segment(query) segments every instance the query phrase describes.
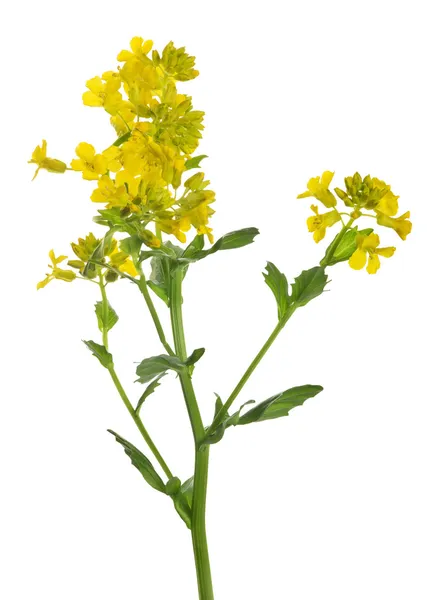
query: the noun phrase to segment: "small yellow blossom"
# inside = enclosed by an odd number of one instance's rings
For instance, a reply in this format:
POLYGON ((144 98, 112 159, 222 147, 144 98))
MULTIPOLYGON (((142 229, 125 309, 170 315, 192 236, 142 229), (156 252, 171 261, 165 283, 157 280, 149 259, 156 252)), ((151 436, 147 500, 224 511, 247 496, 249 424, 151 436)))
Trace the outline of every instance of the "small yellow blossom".
POLYGON ((86 82, 86 86, 89 91, 83 93, 82 99, 84 104, 87 106, 96 107, 104 107, 106 111, 112 114, 116 114, 118 108, 122 102, 122 96, 119 90, 122 84, 119 74, 111 71, 110 71, 103 74, 102 78, 98 76, 91 79, 86 82))
POLYGON ((96 154, 94 147, 90 144, 83 142, 76 147, 76 153, 79 158, 71 160, 71 168, 76 171, 81 171, 84 179, 89 180, 96 180, 107 171, 107 159, 101 154, 96 154))
POLYGON ((107 175, 103 175, 98 181, 98 187, 93 192, 91 196, 91 201, 98 203, 104 203, 108 205, 108 208, 115 206, 124 207, 131 201, 130 197, 124 185, 117 186, 115 182, 107 175))
POLYGON ((359 234, 356 236, 357 248, 349 260, 350 267, 356 270, 362 270, 368 260, 367 271, 370 274, 375 274, 380 267, 380 261, 379 256, 390 258, 395 253, 395 247, 378 248, 380 241, 378 234, 372 233, 366 236, 359 234))
POLYGON ((335 197, 329 189, 328 189, 334 175, 334 172, 326 171, 321 176, 315 177, 310 179, 307 184, 307 191, 306 191, 296 197, 299 198, 314 197, 318 200, 323 203, 325 207, 330 208, 334 207, 336 205, 337 201, 335 197))
POLYGON ((113 267, 124 273, 126 273, 133 277, 137 277, 138 273, 133 262, 127 253, 119 250, 115 246, 115 248, 109 255, 109 264, 113 267))
POLYGON ((338 211, 334 210, 323 214, 319 214, 318 207, 312 204, 311 208, 315 215, 308 217, 307 222, 308 230, 313 233, 313 238, 316 243, 322 240, 325 236, 327 227, 331 227, 340 220, 340 216, 338 211))
POLYGON ((152 49, 153 43, 151 40, 146 40, 144 41, 142 37, 136 36, 131 39, 130 44, 131 51, 127 50, 123 50, 118 54, 117 59, 118 61, 122 62, 134 59, 144 59, 149 51, 152 49))
POLYGON ((377 212, 377 223, 382 226, 388 227, 394 229, 399 236, 402 240, 406 240, 407 235, 411 234, 412 228, 412 224, 409 220, 410 214, 409 210, 397 218, 394 218, 382 213, 377 212))
POLYGON ((115 173, 121 170, 122 166, 121 157, 121 149, 115 146, 111 146, 103 151, 102 156, 106 159, 107 163, 107 170, 111 171, 115 173))
POLYGON ((57 173, 63 173, 66 171, 67 167, 65 163, 57 159, 54 159, 47 157, 47 144, 46 140, 42 140, 41 146, 37 146, 33 152, 31 160, 27 162, 38 165, 38 167, 34 175, 33 180, 34 180, 38 173, 40 169, 44 169, 50 172, 57 173))
POLYGON ((76 274, 72 271, 63 269, 57 266, 67 258, 67 256, 61 255, 56 257, 52 249, 49 253, 49 257, 52 264, 47 265, 53 270, 50 274, 46 274, 46 278, 37 284, 37 290, 44 288, 48 283, 54 279, 58 279, 63 281, 70 282, 76 278, 76 274))

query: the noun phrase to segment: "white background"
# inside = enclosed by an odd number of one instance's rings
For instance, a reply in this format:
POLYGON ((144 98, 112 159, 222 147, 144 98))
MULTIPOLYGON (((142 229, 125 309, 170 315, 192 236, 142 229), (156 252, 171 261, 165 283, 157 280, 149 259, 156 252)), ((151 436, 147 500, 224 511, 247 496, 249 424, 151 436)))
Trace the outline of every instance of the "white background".
MULTIPOLYGON (((326 390, 283 420, 229 430, 222 443, 212 449, 208 518, 213 573, 217 599, 359 600, 396 599, 426 600, 426 484, 425 305, 427 43, 422 1, 178 2, 15 2, 4 8, 1 27, 2 81, 2 154, 1 387, 1 597, 7 600, 135 599, 196 599, 190 537, 167 499, 149 488, 105 429, 112 428, 144 447, 104 371, 81 343, 81 339, 99 339, 92 305, 98 299, 95 285, 55 282, 37 294, 34 284, 44 276, 48 250, 68 253, 70 241, 89 232, 95 208, 88 199, 92 185, 76 175, 56 176, 42 172, 32 184, 33 167, 25 164, 36 144, 46 137, 50 155, 69 161, 79 141, 92 142, 101 150, 115 138, 104 112, 81 105, 85 80, 116 66, 115 56, 135 34, 154 39, 159 50, 171 39, 196 55, 201 77, 182 88, 193 95, 195 107, 206 111, 206 130, 201 150, 210 156, 203 165, 218 196, 213 224, 217 235, 246 226, 259 226, 262 235, 247 249, 216 255, 193 267, 186 281, 185 315, 189 348, 207 347, 194 378, 206 422, 212 415, 215 391, 226 397, 275 324, 275 303, 260 274, 267 260, 272 260, 291 278, 317 262, 325 249, 314 244, 305 227, 311 200, 295 200, 309 178, 327 169, 336 170, 336 185, 355 170, 385 179, 400 197, 402 211, 411 209, 414 231, 404 243, 390 230, 384 230, 383 242, 399 248, 374 277, 342 264, 331 270, 330 292, 299 311, 241 395, 241 400, 261 399, 294 385, 319 382, 326 390)), ((110 338, 117 367, 133 400, 142 390, 133 382, 135 362, 161 351, 138 292, 124 282, 111 288, 111 302, 121 317, 110 338)), ((171 375, 144 407, 143 419, 174 471, 185 480, 193 467, 190 431, 177 382, 171 375)))

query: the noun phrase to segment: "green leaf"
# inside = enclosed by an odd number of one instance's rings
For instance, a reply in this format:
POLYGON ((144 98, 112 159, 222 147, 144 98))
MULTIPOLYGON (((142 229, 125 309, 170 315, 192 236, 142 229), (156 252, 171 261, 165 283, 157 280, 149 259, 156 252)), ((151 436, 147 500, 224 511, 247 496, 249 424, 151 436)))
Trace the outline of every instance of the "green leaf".
POLYGON ((166 487, 163 481, 154 468, 152 464, 147 457, 129 442, 111 430, 107 430, 116 438, 116 441, 123 447, 125 452, 130 459, 132 463, 142 475, 148 484, 159 492, 166 493, 166 487))
POLYGON ((178 372, 186 365, 177 357, 164 354, 145 359, 139 364, 136 370, 136 374, 138 375, 138 382, 142 383, 146 383, 161 374, 165 373, 169 370, 173 370, 178 372))
POLYGON ((105 347, 105 346, 98 344, 91 340, 87 341, 83 340, 84 343, 105 368, 109 368, 109 367, 113 366, 113 360, 112 356, 105 347))
MULTIPOLYGON (((224 419, 217 428, 206 437, 205 438, 200 446, 206 445, 210 445, 218 443, 223 437, 226 429, 231 426, 235 426, 239 424, 240 415, 242 410, 246 405, 251 404, 255 402, 254 399, 246 402, 234 413, 230 416, 227 412, 224 419)), ((221 398, 216 394, 217 398, 215 406, 215 418, 223 406, 221 398)))
POLYGON ((284 392, 275 395, 257 405, 240 417, 237 424, 241 425, 273 419, 288 415, 290 410, 298 406, 303 404, 306 400, 315 396, 323 390, 322 386, 314 385, 305 385, 292 388, 284 392))
POLYGON ((197 362, 198 362, 205 352, 205 348, 198 348, 200 349, 195 349, 185 362, 186 366, 192 366, 197 362))
POLYGON ((142 405, 145 401, 149 395, 153 394, 156 388, 160 386, 160 380, 165 374, 166 373, 162 373, 156 377, 147 387, 141 396, 136 407, 135 412, 138 413, 142 405))
POLYGON ((292 284, 292 302, 296 304, 297 307, 301 307, 305 305, 310 301, 321 294, 324 290, 327 280, 327 276, 323 267, 315 267, 304 271, 295 279, 295 283, 292 284))
POLYGON ((160 298, 169 306, 170 302, 170 261, 169 257, 156 255, 151 258, 151 273, 150 278, 147 282, 147 284, 156 294, 160 298))
POLYGON ((143 383, 147 383, 157 376, 164 373, 169 370, 173 370, 179 372, 186 367, 191 367, 203 356, 205 349, 201 348, 195 350, 186 361, 182 361, 177 357, 164 354, 145 359, 139 364, 136 370, 138 377, 138 382, 143 383))
POLYGON ((198 155, 200 156, 193 157, 185 161, 185 169, 188 170, 201 167, 200 166, 200 162, 205 158, 207 158, 207 155, 198 155))
POLYGON ((204 236, 204 235, 197 234, 195 237, 185 249, 183 254, 182 256, 186 258, 191 258, 194 254, 203 250, 205 241, 204 236))
MULTIPOLYGON (((332 256, 328 260, 328 265, 330 266, 349 259, 355 251, 357 247, 356 238, 358 233, 365 235, 368 235, 373 232, 372 228, 363 229, 359 231, 357 225, 355 227, 347 231, 339 243, 332 256)), ((335 242, 337 235, 328 247, 325 254, 326 257, 335 242)))
POLYGON ((134 234, 120 241, 120 250, 131 256, 132 259, 135 265, 138 265, 140 261, 140 254, 142 243, 142 239, 138 235, 134 234))
POLYGON ((95 312, 97 317, 99 329, 102 333, 105 327, 109 332, 118 321, 119 318, 117 314, 110 304, 108 304, 108 310, 106 322, 104 324, 104 319, 103 302, 100 301, 95 303, 95 312))
POLYGON ((289 295, 289 288, 286 276, 282 273, 279 270, 273 263, 267 261, 266 269, 266 273, 263 273, 264 278, 266 283, 272 291, 276 299, 278 311, 278 319, 281 320, 284 316, 289 305, 290 298, 289 295))
POLYGON ((200 260, 218 251, 240 248, 250 244, 254 241, 255 236, 259 234, 259 230, 255 228, 246 228, 244 229, 229 233, 220 238, 212 247, 207 250, 196 250, 189 253, 184 252, 183 256, 179 260, 179 262, 191 262, 200 260))

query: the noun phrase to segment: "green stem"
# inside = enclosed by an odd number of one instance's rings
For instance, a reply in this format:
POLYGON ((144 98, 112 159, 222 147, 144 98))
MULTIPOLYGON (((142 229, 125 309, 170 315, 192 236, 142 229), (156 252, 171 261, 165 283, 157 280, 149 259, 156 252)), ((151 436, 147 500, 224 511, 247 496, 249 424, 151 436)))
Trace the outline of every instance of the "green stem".
MULTIPOLYGON (((142 436, 168 478, 171 479, 173 475, 160 453, 142 422, 141 418, 134 409, 118 377, 113 365, 110 365, 108 370, 115 386, 128 411, 139 430, 142 436)), ((102 306, 103 324, 108 323, 108 316, 109 306, 104 279, 101 269, 98 269, 99 283, 102 299, 102 306)), ((102 326, 102 334, 103 344, 108 351, 108 327, 102 326)))
MULTIPOLYGON (((209 449, 200 446, 205 436, 205 431, 196 398, 190 374, 187 367, 179 373, 181 385, 189 416, 195 443, 195 463, 192 508, 192 539, 199 594, 199 600, 214 600, 206 531, 206 505, 209 459, 209 449)), ((170 302, 171 320, 176 354, 183 362, 187 357, 187 353, 184 333, 182 311, 182 286, 183 272, 181 268, 177 268, 171 275, 171 295, 170 302)))
POLYGON ((158 315, 150 295, 144 274, 141 268, 140 277, 138 284, 139 288, 144 298, 152 318, 159 338, 162 344, 169 355, 175 355, 171 347, 168 343, 158 315))
POLYGON ((241 391, 248 380, 268 351, 296 309, 295 307, 290 307, 284 316, 278 323, 269 337, 249 366, 223 406, 218 412, 207 432, 206 435, 208 435, 214 431, 218 427, 225 417, 230 407, 241 391))
POLYGON ((115 386, 128 411, 143 437, 148 446, 166 475, 168 479, 172 479, 173 475, 160 453, 142 422, 139 416, 134 409, 115 371, 114 366, 110 366, 108 369, 115 386))

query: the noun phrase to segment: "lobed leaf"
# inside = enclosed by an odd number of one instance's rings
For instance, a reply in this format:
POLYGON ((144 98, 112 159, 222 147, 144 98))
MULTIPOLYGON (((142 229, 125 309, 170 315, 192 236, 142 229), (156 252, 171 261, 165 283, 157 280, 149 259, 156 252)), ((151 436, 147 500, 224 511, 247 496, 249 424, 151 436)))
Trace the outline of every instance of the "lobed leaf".
POLYGON ((108 369, 109 367, 113 366, 113 357, 104 346, 97 343, 91 340, 87 341, 83 340, 84 344, 91 350, 92 354, 97 358, 104 367, 108 369))
POLYGON ((101 332, 106 328, 109 332, 118 321, 119 318, 117 314, 110 304, 108 304, 108 311, 106 321, 105 323, 104 320, 103 302, 100 301, 95 303, 95 311, 98 322, 98 327, 101 332))
POLYGON ((295 278, 295 281, 292 285, 292 293, 291 300, 297 307, 301 307, 305 305, 310 301, 321 294, 323 292, 327 282, 327 276, 324 268, 319 266, 320 267, 314 267, 308 270, 304 270, 299 276, 295 278))

